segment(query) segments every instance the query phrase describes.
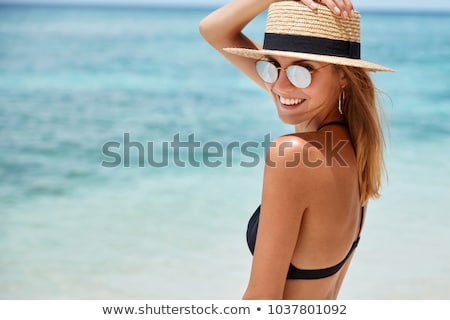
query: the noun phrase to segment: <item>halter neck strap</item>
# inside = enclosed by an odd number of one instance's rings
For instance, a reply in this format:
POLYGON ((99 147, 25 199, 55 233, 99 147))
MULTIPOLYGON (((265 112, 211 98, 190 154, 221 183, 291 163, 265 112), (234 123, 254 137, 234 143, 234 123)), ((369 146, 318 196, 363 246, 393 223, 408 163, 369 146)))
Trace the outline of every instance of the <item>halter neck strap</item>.
POLYGON ((346 127, 347 127, 347 124, 345 122, 337 121, 334 121, 330 122, 323 124, 317 129, 318 131, 322 129, 323 127, 333 125, 340 125, 346 127))

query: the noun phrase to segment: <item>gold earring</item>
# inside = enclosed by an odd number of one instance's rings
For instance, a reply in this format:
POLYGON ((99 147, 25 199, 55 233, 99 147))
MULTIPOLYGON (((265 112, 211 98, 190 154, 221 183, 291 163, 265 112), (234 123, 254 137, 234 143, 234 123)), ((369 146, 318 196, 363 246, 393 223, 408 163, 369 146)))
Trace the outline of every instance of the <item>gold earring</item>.
POLYGON ((339 97, 338 104, 338 109, 340 114, 342 115, 343 113, 342 107, 342 103, 345 99, 345 95, 344 91, 342 91, 339 97))

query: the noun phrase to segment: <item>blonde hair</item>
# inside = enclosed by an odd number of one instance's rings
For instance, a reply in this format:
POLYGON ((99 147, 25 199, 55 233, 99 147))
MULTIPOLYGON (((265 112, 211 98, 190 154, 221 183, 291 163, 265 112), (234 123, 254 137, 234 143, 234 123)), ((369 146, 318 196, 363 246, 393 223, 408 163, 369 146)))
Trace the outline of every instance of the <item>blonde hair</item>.
POLYGON ((352 143, 355 148, 358 177, 360 192, 360 203, 365 206, 370 198, 379 198, 383 175, 386 171, 384 160, 384 148, 385 144, 381 120, 381 115, 377 105, 376 89, 367 71, 361 68, 356 67, 340 66, 346 76, 348 83, 344 90, 345 98, 342 105, 343 113, 347 121, 352 143))

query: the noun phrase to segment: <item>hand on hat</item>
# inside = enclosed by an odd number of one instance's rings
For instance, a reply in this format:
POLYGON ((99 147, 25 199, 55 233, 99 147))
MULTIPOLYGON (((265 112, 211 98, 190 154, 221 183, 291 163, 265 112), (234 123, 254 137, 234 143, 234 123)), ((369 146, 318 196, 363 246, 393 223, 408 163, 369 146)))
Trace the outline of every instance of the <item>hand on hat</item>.
POLYGON ((340 16, 344 18, 347 18, 352 17, 354 12, 352 2, 349 0, 301 0, 299 1, 303 3, 312 9, 317 9, 318 5, 321 4, 327 6, 335 15, 340 16))

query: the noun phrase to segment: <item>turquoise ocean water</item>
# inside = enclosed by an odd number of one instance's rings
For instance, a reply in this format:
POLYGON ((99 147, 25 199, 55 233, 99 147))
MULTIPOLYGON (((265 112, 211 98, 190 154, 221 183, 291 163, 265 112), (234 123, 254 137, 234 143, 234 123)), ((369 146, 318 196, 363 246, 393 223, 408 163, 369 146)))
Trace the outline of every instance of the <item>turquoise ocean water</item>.
MULTIPOLYGON (((246 285, 251 259, 245 241, 246 221, 259 203, 262 172, 263 139, 291 132, 291 128, 280 123, 268 96, 239 73, 203 42, 197 31, 198 22, 212 9, 37 7, 0 7, 0 299, 239 299, 246 285), (225 148, 212 159, 198 147, 190 155, 185 147, 178 154, 170 148, 167 166, 149 165, 148 158, 162 164, 165 142, 188 141, 190 136, 203 147, 208 143, 211 151, 225 148), (232 146, 254 145, 251 158, 232 146), (126 166, 125 144, 131 152, 126 166), (145 161, 139 166, 139 152, 145 161), (112 165, 118 156, 120 165, 112 165), (216 168, 204 159, 214 161, 216 168)), ((375 74, 374 79, 384 93, 383 103, 391 127, 387 147, 389 178, 380 200, 371 202, 362 239, 341 292, 342 299, 450 299, 450 293, 450 185, 450 14, 438 14, 363 12, 363 58, 398 69, 397 74, 375 74)), ((264 19, 260 17, 248 27, 248 33, 261 41, 264 19)))

